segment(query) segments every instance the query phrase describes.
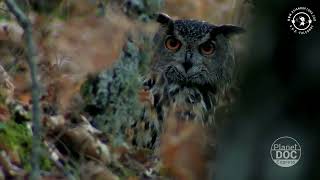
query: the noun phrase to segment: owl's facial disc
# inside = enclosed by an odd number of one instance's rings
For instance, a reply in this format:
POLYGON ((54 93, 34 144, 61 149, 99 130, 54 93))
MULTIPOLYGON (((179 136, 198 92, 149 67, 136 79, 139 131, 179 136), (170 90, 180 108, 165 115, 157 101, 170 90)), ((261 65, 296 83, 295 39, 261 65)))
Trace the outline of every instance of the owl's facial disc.
POLYGON ((185 68, 182 64, 173 64, 175 65, 170 65, 165 69, 164 74, 163 74, 169 85, 170 84, 176 84, 184 86, 194 87, 198 87, 210 85, 213 85, 213 83, 210 79, 209 73, 205 66, 192 66, 186 73, 185 68))
POLYGON ((166 14, 162 13, 158 15, 157 20, 161 25, 159 31, 155 37, 156 47, 158 47, 156 56, 155 56, 153 68, 160 76, 162 80, 165 79, 168 85, 173 85, 186 86, 198 89, 209 89, 206 91, 216 91, 210 89, 215 89, 222 81, 228 81, 233 63, 232 57, 228 55, 229 49, 227 39, 233 35, 244 32, 243 28, 231 25, 223 25, 217 26, 204 21, 184 19, 175 20, 166 14))

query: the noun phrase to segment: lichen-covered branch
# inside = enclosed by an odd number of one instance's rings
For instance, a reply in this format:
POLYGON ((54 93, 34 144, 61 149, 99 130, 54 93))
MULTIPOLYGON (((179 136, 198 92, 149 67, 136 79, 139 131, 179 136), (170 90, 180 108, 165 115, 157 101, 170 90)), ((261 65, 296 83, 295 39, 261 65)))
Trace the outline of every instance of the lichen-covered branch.
POLYGON ((5 0, 5 4, 6 4, 11 13, 13 13, 17 20, 19 24, 24 30, 24 38, 26 45, 26 51, 27 59, 31 74, 32 86, 32 106, 33 118, 32 117, 33 126, 32 152, 31 167, 32 165, 31 179, 39 179, 39 158, 41 151, 40 147, 41 139, 41 135, 40 114, 41 116, 40 107, 40 101, 39 103, 40 96, 40 92, 37 69, 37 64, 36 66, 37 58, 37 52, 35 43, 33 39, 32 32, 32 25, 30 21, 23 11, 17 5, 14 0, 5 0))

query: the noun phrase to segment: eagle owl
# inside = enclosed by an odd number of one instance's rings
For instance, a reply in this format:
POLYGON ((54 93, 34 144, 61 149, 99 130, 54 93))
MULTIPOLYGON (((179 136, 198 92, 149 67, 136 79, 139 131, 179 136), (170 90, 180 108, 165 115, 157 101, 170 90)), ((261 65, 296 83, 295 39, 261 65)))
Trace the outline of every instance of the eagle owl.
POLYGON ((182 111, 174 112, 178 119, 194 121, 207 125, 214 124, 214 111, 218 101, 219 94, 221 94, 231 81, 235 63, 233 50, 228 37, 245 31, 240 27, 229 25, 225 25, 217 26, 204 21, 182 19, 174 20, 167 15, 160 13, 157 18, 157 22, 160 23, 160 27, 154 38, 154 54, 152 59, 150 72, 144 84, 145 88, 152 96, 152 105, 156 112, 157 126, 157 135, 161 131, 163 122, 168 115, 169 111, 181 107, 182 111))

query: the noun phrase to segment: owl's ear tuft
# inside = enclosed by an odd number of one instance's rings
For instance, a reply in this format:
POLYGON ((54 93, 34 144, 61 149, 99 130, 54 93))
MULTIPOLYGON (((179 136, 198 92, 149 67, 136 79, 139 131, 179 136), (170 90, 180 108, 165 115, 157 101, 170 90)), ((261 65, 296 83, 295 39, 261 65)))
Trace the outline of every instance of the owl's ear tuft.
POLYGON ((211 33, 212 36, 215 36, 219 34, 223 34, 226 37, 231 37, 233 35, 240 34, 246 32, 244 28, 238 26, 230 25, 220 25, 222 26, 218 26, 213 29, 211 33))
POLYGON ((172 23, 173 21, 173 19, 168 15, 164 13, 159 13, 157 16, 156 21, 163 25, 168 25, 172 23))

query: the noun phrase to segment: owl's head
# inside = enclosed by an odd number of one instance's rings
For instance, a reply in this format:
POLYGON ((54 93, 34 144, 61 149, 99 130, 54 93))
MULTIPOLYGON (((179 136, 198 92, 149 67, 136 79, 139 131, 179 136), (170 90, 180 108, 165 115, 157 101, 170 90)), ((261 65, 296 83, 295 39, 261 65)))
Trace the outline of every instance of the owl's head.
POLYGON ((159 14, 157 20, 161 26, 155 37, 155 55, 152 64, 152 71, 158 74, 170 84, 175 84, 188 87, 201 87, 213 90, 222 84, 231 80, 232 72, 235 64, 233 51, 229 39, 232 35, 244 32, 243 28, 231 25, 225 25, 217 26, 204 21, 192 20, 174 20, 166 14, 159 14))

